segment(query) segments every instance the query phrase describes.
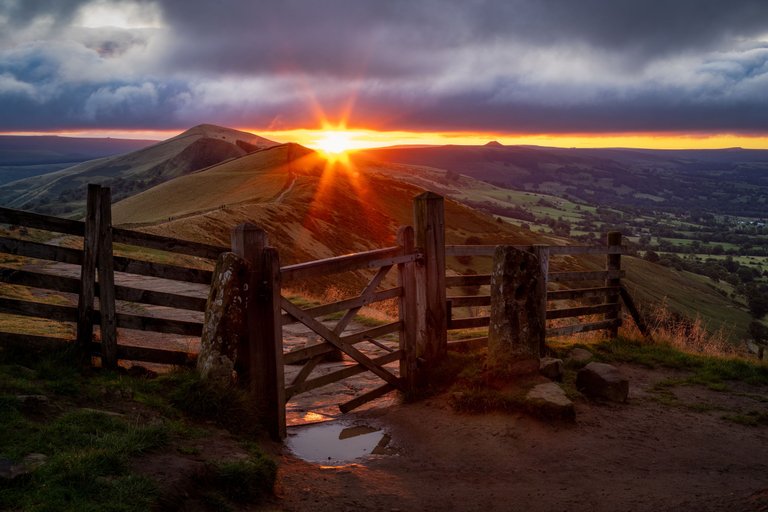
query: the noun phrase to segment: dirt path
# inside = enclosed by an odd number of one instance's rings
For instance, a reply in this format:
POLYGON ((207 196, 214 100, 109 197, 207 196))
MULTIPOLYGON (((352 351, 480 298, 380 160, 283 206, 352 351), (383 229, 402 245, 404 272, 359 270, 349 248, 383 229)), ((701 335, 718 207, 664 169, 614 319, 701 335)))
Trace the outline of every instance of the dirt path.
POLYGON ((576 424, 549 424, 521 415, 463 415, 452 412, 444 396, 420 403, 371 410, 355 418, 383 428, 390 434, 397 455, 377 457, 343 467, 325 467, 300 461, 282 449, 277 493, 279 498, 272 509, 327 511, 353 510, 494 511, 679 511, 768 510, 768 426, 745 426, 722 418, 725 413, 756 411, 768 413, 768 389, 742 386, 727 394, 698 387, 679 387, 672 390, 679 402, 665 404, 649 388, 672 373, 622 366, 631 383, 630 402, 624 405, 602 405, 578 402, 576 424))

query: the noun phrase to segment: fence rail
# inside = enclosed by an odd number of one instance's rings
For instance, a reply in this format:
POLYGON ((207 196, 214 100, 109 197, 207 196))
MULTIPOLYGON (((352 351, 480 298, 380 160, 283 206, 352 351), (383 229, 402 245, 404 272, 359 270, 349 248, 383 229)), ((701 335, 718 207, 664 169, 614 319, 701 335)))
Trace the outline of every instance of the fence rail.
POLYGON ((212 271, 144 260, 133 257, 113 255, 113 243, 119 248, 134 247, 197 258, 210 265, 226 248, 112 227, 108 190, 92 184, 89 188, 89 206, 85 221, 77 221, 0 207, 0 223, 51 233, 48 243, 7 236, 0 237, 0 253, 24 258, 24 262, 0 268, 0 282, 31 289, 79 295, 72 305, 52 304, 40 301, 14 298, 0 298, 0 313, 39 318, 77 325, 78 337, 68 338, 0 331, 3 340, 36 346, 78 342, 87 351, 102 358, 103 365, 113 366, 121 359, 164 364, 191 364, 196 356, 180 350, 131 346, 118 343, 117 328, 200 337, 203 323, 116 310, 115 301, 129 302, 141 308, 156 306, 173 310, 205 312, 207 296, 195 296, 130 286, 114 282, 114 272, 195 284, 210 284, 212 271), (72 247, 55 245, 58 238, 55 233, 70 237, 72 247), (72 269, 64 269, 60 264, 80 266, 79 277, 72 277, 72 269), (43 266, 36 264, 32 269, 25 265, 29 258, 46 262, 43 266), (101 342, 94 340, 92 328, 99 324, 101 342), (99 297, 99 308, 94 307, 94 297, 99 297))
MULTIPOLYGON (((548 287, 546 291, 546 320, 549 321, 545 335, 549 338, 603 329, 613 332, 618 327, 621 307, 619 300, 620 280, 626 273, 620 269, 620 256, 625 253, 620 234, 610 233, 605 246, 513 246, 519 250, 535 252, 539 254, 548 287), (590 256, 601 255, 606 257, 606 270, 594 271, 552 271, 551 256, 590 256), (565 284, 591 282, 603 282, 605 286, 573 288, 562 288, 565 284), (566 307, 552 304, 561 301, 598 300, 603 299, 600 303, 577 304, 566 307), (573 319, 579 322, 571 325, 555 325, 552 321, 573 319), (584 321, 583 317, 605 316, 605 321, 584 321), (551 289, 554 284, 562 289, 551 289)), ((491 295, 453 294, 446 296, 449 307, 448 329, 452 331, 483 328, 490 324, 490 314, 458 317, 453 312, 461 308, 487 308, 491 303, 491 295)), ((491 286, 491 274, 453 275, 445 277, 446 288, 452 289, 464 287, 474 289, 491 286)), ((445 250, 446 256, 493 256, 496 246, 486 245, 448 245, 445 250)), ((461 348, 467 345, 475 345, 487 342, 486 336, 452 342, 452 346, 461 348)))

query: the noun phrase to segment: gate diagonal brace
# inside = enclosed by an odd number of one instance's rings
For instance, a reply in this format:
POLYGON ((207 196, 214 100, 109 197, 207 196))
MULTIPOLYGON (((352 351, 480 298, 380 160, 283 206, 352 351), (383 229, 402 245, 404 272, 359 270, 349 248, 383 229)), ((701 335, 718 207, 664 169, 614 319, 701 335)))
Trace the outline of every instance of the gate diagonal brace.
MULTIPOLYGON (((371 280, 364 290, 360 293, 359 297, 367 301, 372 298, 376 290, 388 273, 392 266, 391 264, 380 268, 376 275, 371 280)), ((348 310, 335 326, 333 332, 340 335, 351 321, 355 317, 362 307, 361 305, 348 310)))
POLYGON ((313 331, 322 337, 328 342, 340 349, 370 371, 378 376, 396 388, 402 390, 403 386, 399 378, 378 366, 369 358, 350 344, 345 342, 335 333, 329 329, 320 322, 305 312, 285 298, 281 296, 281 306, 287 313, 296 318, 313 331))

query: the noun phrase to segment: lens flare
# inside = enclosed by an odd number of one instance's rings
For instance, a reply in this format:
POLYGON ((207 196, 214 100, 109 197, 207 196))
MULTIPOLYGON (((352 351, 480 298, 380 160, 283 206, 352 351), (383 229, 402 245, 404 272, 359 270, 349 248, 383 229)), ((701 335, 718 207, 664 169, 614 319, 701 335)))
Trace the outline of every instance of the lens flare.
POLYGON ((354 144, 350 133, 342 130, 324 130, 321 137, 314 144, 319 150, 329 155, 338 155, 346 152, 353 148, 354 144))

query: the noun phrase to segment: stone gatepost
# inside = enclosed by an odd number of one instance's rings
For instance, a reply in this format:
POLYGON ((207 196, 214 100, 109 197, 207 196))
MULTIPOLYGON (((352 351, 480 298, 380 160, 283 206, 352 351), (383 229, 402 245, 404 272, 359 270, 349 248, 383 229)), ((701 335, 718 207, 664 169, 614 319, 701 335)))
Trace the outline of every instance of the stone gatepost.
POLYGON ((247 361, 247 354, 242 353, 247 350, 246 314, 246 302, 244 290, 246 286, 246 262, 233 253, 229 252, 220 255, 215 269, 206 309, 200 351, 197 363, 197 368, 203 378, 212 380, 222 385, 230 385, 244 378, 244 361, 247 361))
POLYGON ((534 253, 524 251, 508 246, 498 246, 495 251, 493 269, 491 279, 491 306, 488 348, 488 358, 489 366, 500 373, 516 375, 533 374, 539 371, 540 350, 544 345, 546 310, 546 301, 541 292, 546 293, 545 279, 539 259, 534 253))

